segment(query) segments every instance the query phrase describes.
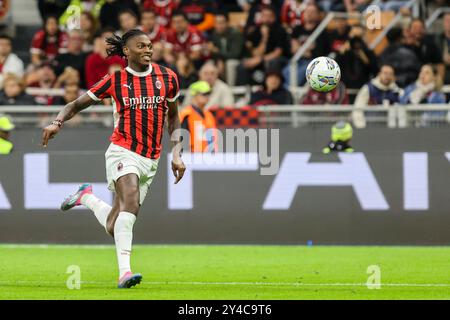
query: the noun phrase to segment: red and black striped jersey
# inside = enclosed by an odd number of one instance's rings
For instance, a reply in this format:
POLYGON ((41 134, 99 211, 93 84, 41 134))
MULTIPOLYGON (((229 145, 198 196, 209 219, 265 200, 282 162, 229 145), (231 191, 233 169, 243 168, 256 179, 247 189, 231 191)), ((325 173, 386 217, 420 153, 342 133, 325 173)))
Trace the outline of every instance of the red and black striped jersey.
POLYGON ((113 143, 148 158, 155 159, 159 158, 161 150, 161 142, 163 131, 165 115, 168 108, 167 103, 175 101, 179 95, 179 88, 177 76, 171 69, 155 64, 151 64, 148 71, 138 73, 129 67, 106 76, 91 88, 87 93, 94 100, 98 101, 107 97, 112 97, 114 109, 115 126, 114 131, 110 139, 113 143))

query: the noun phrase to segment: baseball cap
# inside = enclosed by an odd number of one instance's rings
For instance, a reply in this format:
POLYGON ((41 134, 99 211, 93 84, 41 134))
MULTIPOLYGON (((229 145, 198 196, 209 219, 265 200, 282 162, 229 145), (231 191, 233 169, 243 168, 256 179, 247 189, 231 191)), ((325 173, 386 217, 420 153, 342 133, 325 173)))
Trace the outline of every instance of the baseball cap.
POLYGON ((198 94, 209 94, 211 91, 211 86, 205 81, 197 81, 190 85, 189 90, 189 91, 192 97, 198 94))
POLYGON ((15 127, 13 123, 12 123, 8 117, 4 116, 0 116, 0 131, 10 131, 14 129, 15 127))

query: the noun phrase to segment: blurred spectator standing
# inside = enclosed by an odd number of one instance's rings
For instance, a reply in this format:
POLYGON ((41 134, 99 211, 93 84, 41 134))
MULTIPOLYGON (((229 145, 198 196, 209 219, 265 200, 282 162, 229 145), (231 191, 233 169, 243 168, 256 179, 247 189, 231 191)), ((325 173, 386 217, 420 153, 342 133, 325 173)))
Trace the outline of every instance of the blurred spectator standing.
POLYGON ((24 74, 24 65, 21 59, 17 55, 12 52, 12 39, 8 36, 4 35, 0 35, 0 89, 2 86, 4 76, 8 73, 12 73, 21 78, 24 74))
POLYGON ((266 74, 263 89, 251 94, 250 103, 251 106, 268 105, 285 105, 293 103, 293 99, 291 94, 288 90, 284 88, 284 79, 282 74, 278 71, 274 70, 274 71, 271 70, 266 74))
MULTIPOLYGON (((219 69, 215 66, 213 62, 206 62, 202 67, 199 72, 199 79, 208 83, 211 88, 211 90, 208 102, 205 106, 206 109, 210 107, 230 107, 234 106, 234 97, 230 87, 226 83, 219 79, 219 69)), ((192 97, 189 93, 185 98, 183 102, 183 106, 191 105, 192 97)))
POLYGON ((354 125, 358 128, 364 128, 366 124, 364 112, 360 109, 370 105, 392 105, 398 103, 400 97, 403 93, 403 90, 398 87, 395 81, 395 72, 393 67, 389 65, 382 65, 376 78, 373 79, 359 90, 355 100, 355 110, 352 114, 354 125))
POLYGON ((95 36, 97 33, 99 29, 99 25, 98 21, 91 13, 87 12, 82 12, 80 18, 80 28, 82 32, 84 38, 83 49, 84 52, 90 52, 93 50, 94 44, 93 46, 95 36))
POLYGON ((328 32, 328 40, 331 52, 335 54, 341 51, 346 42, 349 40, 349 36, 350 26, 349 26, 346 18, 340 17, 334 18, 335 24, 335 28, 328 32))
POLYGON ((137 15, 131 10, 130 9, 126 9, 126 10, 121 11, 118 16, 119 21, 120 29, 116 31, 117 35, 121 36, 128 31, 137 28, 139 24, 139 19, 137 15))
POLYGON ((328 92, 320 92, 316 91, 309 87, 308 90, 304 97, 300 101, 301 104, 310 105, 340 105, 349 103, 349 99, 345 85, 343 81, 341 81, 336 88, 328 92))
POLYGON ((183 109, 180 114, 180 120, 182 128, 189 131, 190 141, 190 152, 210 152, 218 150, 217 143, 217 128, 215 118, 211 112, 205 109, 209 99, 211 88, 207 82, 203 81, 198 81, 189 86, 189 93, 192 97, 192 104, 183 109))
POLYGON ((142 0, 142 8, 145 10, 152 10, 156 14, 158 24, 165 28, 171 28, 171 18, 173 13, 178 7, 180 0, 142 0))
POLYGON ((85 81, 88 88, 92 86, 100 80, 104 76, 109 72, 110 67, 115 66, 119 66, 123 68, 126 66, 125 60, 118 56, 107 57, 106 48, 106 38, 112 36, 113 32, 110 30, 106 29, 94 39, 94 51, 87 57, 85 65, 85 81))
POLYGON ((56 62, 56 66, 55 71, 58 76, 64 72, 67 67, 71 67, 78 71, 80 78, 80 85, 82 88, 86 88, 85 81, 85 65, 87 54, 82 51, 84 40, 82 32, 75 29, 69 32, 69 39, 68 52, 63 54, 58 55, 55 60, 56 62))
MULTIPOLYGON (((305 9, 303 15, 303 24, 295 27, 292 32, 291 37, 291 54, 295 55, 297 51, 301 48, 308 38, 314 31, 321 21, 321 12, 319 6, 310 4, 305 9)), ((312 59, 319 56, 327 56, 330 50, 328 38, 326 32, 322 32, 298 61, 297 64, 297 71, 298 85, 302 86, 306 83, 306 78, 305 74, 307 66, 312 59)), ((291 66, 287 65, 283 71, 283 74, 287 80, 287 84, 289 85, 290 76, 290 70, 291 66)))
POLYGON ((196 70, 194 65, 187 55, 183 53, 179 53, 178 58, 175 63, 176 65, 176 69, 175 67, 179 80, 179 85, 181 89, 185 89, 187 88, 193 83, 198 80, 198 78, 196 70))
POLYGON ((211 30, 214 26, 216 9, 216 3, 212 0, 181 0, 181 2, 178 9, 184 12, 190 24, 196 27, 199 31, 203 32, 211 30))
POLYGON ((262 24, 247 36, 245 43, 247 49, 250 57, 245 58, 238 68, 238 76, 237 85, 254 84, 260 84, 264 82, 264 71, 271 69, 276 69, 281 70, 286 63, 289 52, 289 45, 287 33, 281 25, 277 21, 275 10, 270 6, 264 6, 261 11, 261 20, 262 24))
POLYGON ((206 43, 202 35, 195 27, 190 25, 184 13, 179 10, 172 15, 172 29, 168 30, 167 36, 166 49, 168 53, 172 55, 177 59, 178 55, 181 53, 185 54, 194 64, 196 68, 201 67, 205 58, 206 43))
POLYGON ((100 10, 100 14, 99 18, 100 22, 102 28, 111 28, 114 30, 120 30, 119 16, 118 18, 120 12, 128 10, 132 10, 134 12, 135 16, 139 17, 139 8, 135 0, 107 0, 101 8, 100 10))
POLYGON ((224 13, 218 13, 215 18, 215 25, 209 39, 208 46, 211 56, 218 64, 221 75, 225 75, 228 84, 234 86, 236 79, 236 69, 239 63, 239 60, 243 53, 244 43, 243 37, 241 32, 233 28, 228 25, 228 15, 224 13))
POLYGON ((419 59, 423 64, 432 64, 437 66, 439 76, 443 79, 444 75, 445 69, 442 58, 442 54, 437 45, 433 36, 426 34, 426 31, 424 23, 421 19, 413 19, 408 27, 405 31, 405 39, 406 45, 414 51, 419 59))
POLYGON ((11 131, 14 130, 15 126, 14 125, 9 118, 5 116, 0 114, 0 155, 5 155, 10 154, 13 148, 13 144, 10 140, 11 131))
POLYGON ((149 9, 142 10, 140 24, 141 30, 147 33, 154 46, 158 42, 165 41, 165 37, 167 30, 162 26, 158 23, 157 18, 155 12, 149 9))
POLYGON ((36 103, 35 99, 31 96, 25 93, 25 87, 26 89, 25 81, 20 77, 15 74, 6 74, 4 78, 3 85, 3 89, 0 93, 0 105, 8 105, 10 106, 14 105, 18 106, 23 105, 35 105, 36 103))
POLYGON ((443 20, 443 32, 439 35, 438 36, 438 43, 440 47, 441 53, 442 51, 443 62, 445 67, 445 71, 444 84, 450 84, 450 12, 444 15, 443 20))
POLYGON ((59 53, 63 53, 67 52, 68 40, 67 34, 59 29, 57 17, 55 16, 48 15, 44 22, 44 28, 38 31, 34 36, 32 40, 31 47, 31 62, 36 66, 40 65, 44 60, 53 60, 59 53))
POLYGON ((342 81, 346 84, 348 88, 361 88, 364 84, 368 82, 370 78, 376 75, 378 71, 378 67, 377 58, 372 50, 368 48, 363 39, 363 32, 362 28, 358 26, 353 26, 349 34, 350 40, 345 43, 337 55, 335 60, 340 66, 342 74, 342 81))
POLYGON ((38 8, 42 21, 44 21, 47 15, 51 15, 56 16, 59 20, 59 18, 65 11, 71 1, 72 0, 38 0, 38 8))
POLYGON ((281 8, 281 21, 283 25, 288 32, 292 32, 293 28, 303 23, 303 12, 308 4, 314 3, 314 0, 285 0, 281 8))
POLYGON ((398 28, 394 28, 388 32, 387 37, 389 44, 387 48, 382 53, 380 57, 380 63, 393 66, 396 76, 396 81, 399 86, 403 88, 412 83, 416 80, 420 70, 421 63, 415 52, 404 44, 403 34, 402 30, 398 28))
POLYGON ((72 29, 80 29, 80 23, 81 13, 85 12, 91 14, 96 20, 99 17, 101 8, 108 0, 71 0, 68 6, 59 19, 59 23, 62 29, 66 31, 70 31, 72 29))
POLYGON ((272 7, 275 12, 275 17, 280 17, 280 10, 282 6, 284 0, 244 0, 240 1, 238 0, 240 4, 244 11, 248 12, 248 15, 244 30, 244 35, 245 37, 250 33, 254 32, 263 22, 262 15, 262 10, 268 6, 272 7))
POLYGON ((437 72, 437 67, 427 64, 422 66, 419 76, 416 82, 412 84, 405 88, 404 94, 400 98, 400 103, 405 104, 431 104, 435 103, 437 104, 446 102, 444 94, 441 92, 442 82, 437 72))

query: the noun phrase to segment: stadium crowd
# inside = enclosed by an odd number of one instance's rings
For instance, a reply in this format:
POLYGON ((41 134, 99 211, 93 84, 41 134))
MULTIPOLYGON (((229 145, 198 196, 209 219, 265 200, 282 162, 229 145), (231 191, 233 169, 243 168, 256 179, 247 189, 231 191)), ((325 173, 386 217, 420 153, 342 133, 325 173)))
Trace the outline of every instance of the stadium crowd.
MULTIPOLYGON (((338 62, 342 71, 342 81, 337 89, 328 93, 319 93, 310 89, 299 101, 289 90, 289 60, 311 35, 328 11, 363 12, 373 1, 359 0, 238 0, 232 5, 233 1, 193 0, 37 0, 43 28, 35 33, 30 44, 30 62, 27 66, 14 52, 14 38, 0 34, 0 105, 60 105, 72 100, 82 90, 86 90, 105 75, 125 66, 125 61, 118 57, 107 57, 105 39, 115 33, 120 35, 133 28, 139 28, 148 33, 153 43, 153 61, 176 70, 182 90, 198 80, 207 81, 213 90, 207 107, 257 106, 267 104, 343 104, 354 103, 358 106, 387 103, 444 103, 450 101, 441 90, 443 84, 450 84, 450 12, 443 15, 443 31, 437 34, 428 34, 423 19, 412 17, 411 12, 402 7, 407 1, 376 1, 383 10, 403 11, 402 22, 387 34, 388 43, 382 52, 376 53, 370 49, 365 38, 367 30, 361 24, 342 17, 334 19, 333 26, 320 34, 297 63, 298 85, 305 85, 305 68, 313 58, 319 56, 330 56, 338 62), (236 102, 231 87, 236 85, 252 85, 261 87, 243 102, 236 102), (25 91, 27 87, 64 89, 65 95, 58 97, 44 94, 28 95, 25 91), (244 12, 245 21, 230 20, 229 10, 244 12), (347 88, 360 89, 355 99, 348 96, 347 88)), ((427 1, 430 10, 448 5, 446 0, 427 1)), ((189 105, 191 98, 189 94, 182 100, 182 106, 189 105)))

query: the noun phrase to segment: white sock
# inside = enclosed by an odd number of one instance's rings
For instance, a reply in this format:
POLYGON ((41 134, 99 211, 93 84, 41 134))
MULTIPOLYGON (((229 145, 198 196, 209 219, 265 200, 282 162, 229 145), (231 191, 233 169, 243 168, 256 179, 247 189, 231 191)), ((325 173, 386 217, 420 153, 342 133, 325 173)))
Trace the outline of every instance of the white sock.
POLYGON ((112 207, 100 199, 98 198, 93 194, 86 194, 82 197, 80 202, 88 208, 93 211, 96 217, 102 226, 106 229, 106 224, 107 218, 109 214, 111 211, 112 207))
POLYGON ((130 265, 130 261, 132 245, 132 234, 133 226, 136 220, 136 216, 131 213, 122 211, 124 212, 120 212, 114 226, 114 237, 116 245, 116 251, 118 260, 119 270, 119 277, 121 277, 127 272, 131 271, 130 265))

